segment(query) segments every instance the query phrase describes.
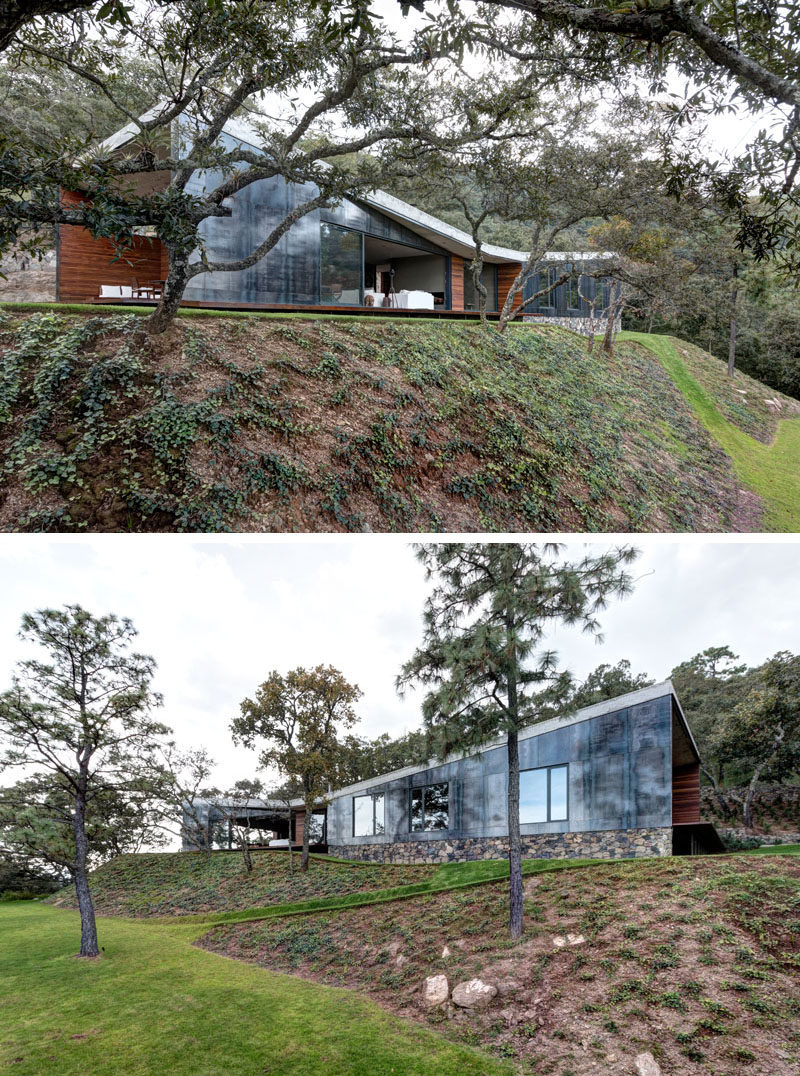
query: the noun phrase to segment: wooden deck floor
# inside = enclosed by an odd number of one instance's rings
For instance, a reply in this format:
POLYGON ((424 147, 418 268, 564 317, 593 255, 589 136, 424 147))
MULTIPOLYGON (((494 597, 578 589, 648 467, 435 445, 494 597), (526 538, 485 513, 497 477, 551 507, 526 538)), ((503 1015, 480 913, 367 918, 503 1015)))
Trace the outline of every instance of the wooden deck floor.
MULTIPOLYGON (((468 311, 441 309, 425 310, 385 308, 379 308, 363 306, 335 306, 243 303, 237 302, 207 302, 188 300, 181 303, 182 308, 279 313, 318 313, 351 316, 418 318, 457 320, 479 320, 478 311, 468 311)), ((94 304, 101 305, 152 307, 156 305, 155 300, 110 297, 94 299, 94 304)), ((487 319, 496 321, 500 315, 496 312, 487 312, 487 319)))

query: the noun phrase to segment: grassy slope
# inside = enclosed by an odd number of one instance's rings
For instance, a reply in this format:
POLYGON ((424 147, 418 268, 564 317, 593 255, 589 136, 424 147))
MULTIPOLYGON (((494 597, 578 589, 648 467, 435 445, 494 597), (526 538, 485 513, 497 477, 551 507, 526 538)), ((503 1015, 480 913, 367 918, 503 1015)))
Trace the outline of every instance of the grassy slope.
MULTIPOLYGON (((307 874, 298 871, 299 857, 294 856, 295 872, 290 874, 286 853, 254 851, 252 855, 254 867, 249 875, 244 869, 241 856, 234 852, 218 852, 208 856, 198 853, 149 853, 119 856, 92 873, 91 885, 97 911, 103 915, 144 916, 168 916, 226 912, 270 905, 280 905, 312 899, 332 899, 354 894, 423 882, 435 873, 435 867, 420 865, 411 866, 351 865, 312 856, 307 874)), ((70 887, 50 899, 75 907, 74 891, 70 887)))
MULTIPOLYGON (((98 914, 143 917, 183 916, 203 923, 236 922, 410 899, 421 894, 469 887, 508 876, 508 861, 494 860, 445 864, 440 867, 379 865, 312 857, 308 873, 290 872, 285 854, 253 852, 254 870, 248 876, 238 855, 218 852, 209 857, 193 853, 153 853, 121 856, 91 873, 91 889, 98 914)), ((522 867, 526 874, 596 865, 602 860, 526 860, 522 867)), ((59 907, 77 907, 72 886, 47 899, 59 907)))
POLYGON ((515 326, 503 337, 478 325, 429 321, 327 320, 323 318, 185 317, 149 350, 135 334, 136 318, 129 314, 38 313, 29 315, 8 311, 0 339, 0 529, 371 530, 578 530, 727 530, 733 526, 739 498, 735 476, 721 447, 701 425, 657 357, 634 342, 622 343, 615 357, 587 356, 582 339, 552 327, 515 326))
POLYGON ((101 941, 106 950, 99 962, 79 962, 74 957, 79 929, 76 913, 30 904, 0 906, 0 982, 0 1068, 10 1067, 17 1076, 124 1076, 253 1076, 263 1073, 284 1076, 425 1076, 433 1071, 444 1076, 499 1076, 511 1070, 464 1046, 449 1043, 433 1033, 399 1021, 364 998, 348 992, 323 988, 203 952, 190 944, 198 929, 118 920, 103 921, 101 941))
POLYGON ((310 918, 217 926, 201 943, 216 952, 323 983, 359 989, 399 1014, 442 1029, 453 1040, 481 1045, 496 1056, 516 1059, 520 1073, 629 1076, 636 1053, 651 1050, 668 1074, 749 1072, 759 1076, 794 1076, 800 1063, 800 863, 792 855, 623 862, 532 877, 526 884, 526 935, 519 945, 508 941, 506 887, 494 885, 423 897, 398 905, 317 915, 310 918), (427 975, 445 972, 451 984, 476 976, 501 985, 501 993, 484 1013, 428 1011, 420 1002, 419 985, 427 975), (553 938, 582 934, 584 942, 558 949, 553 938))
POLYGON ((741 387, 742 397, 737 401, 732 395, 738 390, 730 386, 722 363, 697 362, 697 350, 673 338, 637 333, 624 333, 624 339, 635 340, 651 349, 660 359, 693 408, 702 424, 722 447, 730 458, 741 482, 762 498, 766 508, 764 520, 765 529, 782 532, 800 532, 800 418, 794 417, 776 422, 764 406, 764 398, 770 398, 784 404, 789 415, 797 412, 797 403, 741 374, 737 374, 734 384, 741 387), (720 385, 720 377, 728 384, 720 385))

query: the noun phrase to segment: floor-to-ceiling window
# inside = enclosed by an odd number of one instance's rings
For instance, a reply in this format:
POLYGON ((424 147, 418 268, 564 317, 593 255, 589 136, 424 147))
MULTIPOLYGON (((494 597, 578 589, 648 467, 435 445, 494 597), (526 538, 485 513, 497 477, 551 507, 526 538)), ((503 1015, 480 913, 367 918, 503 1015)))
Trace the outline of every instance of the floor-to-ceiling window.
POLYGON ((328 222, 321 222, 320 227, 321 250, 320 273, 320 301, 322 305, 361 305, 362 299, 363 236, 361 232, 341 227, 328 222))
MULTIPOLYGON (((496 310, 498 305, 497 286, 497 266, 492 264, 482 266, 481 281, 487 292, 486 309, 490 311, 496 310)), ((480 296, 475 287, 473 271, 469 262, 464 261, 464 310, 478 310, 480 306, 480 296)))

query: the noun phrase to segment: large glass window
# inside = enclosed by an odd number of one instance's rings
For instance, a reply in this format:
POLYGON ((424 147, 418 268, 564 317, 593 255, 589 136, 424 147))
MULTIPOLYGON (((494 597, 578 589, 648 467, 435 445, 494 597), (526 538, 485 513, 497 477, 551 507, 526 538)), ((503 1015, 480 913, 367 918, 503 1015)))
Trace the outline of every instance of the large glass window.
POLYGON ((326 816, 324 812, 313 812, 307 821, 309 840, 309 844, 319 844, 325 842, 326 816))
POLYGON ((384 793, 357 796, 353 798, 353 836, 366 836, 379 835, 385 833, 384 800, 384 793))
POLYGON ((321 249, 320 254, 320 301, 322 305, 362 305, 362 274, 363 256, 362 249, 363 237, 361 232, 346 229, 324 221, 320 226, 321 249))
POLYGON ((449 783, 438 783, 419 788, 411 789, 410 806, 410 831, 430 831, 447 829, 449 825, 449 783))
POLYGON ((563 765, 522 771, 520 775, 520 823, 532 823, 563 820, 568 818, 567 766, 563 765))
MULTIPOLYGON (((487 292, 486 309, 492 311, 497 309, 497 267, 493 265, 484 265, 481 275, 481 281, 487 292)), ((479 302, 480 296, 475 286, 473 273, 469 261, 464 262, 464 310, 478 310, 480 306, 479 302)))

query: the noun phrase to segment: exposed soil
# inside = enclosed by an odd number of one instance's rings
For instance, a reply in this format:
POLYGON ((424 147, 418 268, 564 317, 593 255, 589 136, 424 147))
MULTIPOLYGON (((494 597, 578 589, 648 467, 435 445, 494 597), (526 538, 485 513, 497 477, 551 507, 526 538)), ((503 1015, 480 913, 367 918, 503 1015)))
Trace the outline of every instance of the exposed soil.
POLYGON ((479 326, 440 322, 395 323, 215 318, 180 319, 165 335, 149 342, 133 331, 131 319, 98 314, 91 333, 78 340, 82 315, 22 315, 11 312, 1 328, 0 351, 10 372, 0 388, 0 418, 5 406, 9 418, 0 424, 0 529, 21 530, 469 531, 722 531, 759 524, 756 504, 743 513, 737 482, 726 454, 703 428, 655 356, 635 343, 621 343, 615 356, 586 355, 583 340, 555 328, 513 326, 504 338, 479 326))
POLYGON ((526 932, 519 944, 507 940, 505 886, 497 884, 367 908, 305 917, 216 928, 200 944, 229 956, 334 985, 357 988, 401 1016, 439 1027, 444 1034, 515 1060, 521 1073, 630 1076, 637 1053, 652 1052, 664 1074, 704 1073, 797 1076, 800 1057, 800 861, 787 857, 740 857, 635 861, 529 877, 525 886, 526 932), (449 1004, 427 1010, 420 989, 426 976, 445 973, 451 986, 475 976, 498 987, 498 994, 484 1011, 468 1011, 449 1004))

